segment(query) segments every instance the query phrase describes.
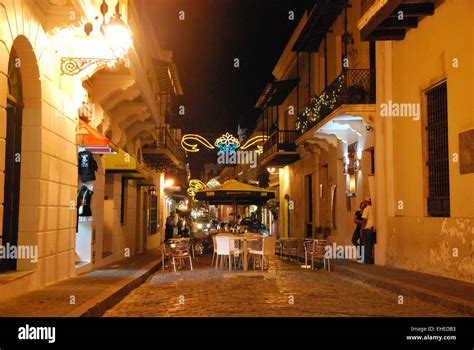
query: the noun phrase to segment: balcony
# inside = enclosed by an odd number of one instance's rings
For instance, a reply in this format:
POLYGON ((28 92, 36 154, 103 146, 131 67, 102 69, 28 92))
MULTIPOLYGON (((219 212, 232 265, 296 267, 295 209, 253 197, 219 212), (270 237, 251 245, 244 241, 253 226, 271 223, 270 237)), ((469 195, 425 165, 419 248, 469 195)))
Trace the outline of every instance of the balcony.
POLYGON ((281 167, 292 163, 298 160, 300 156, 296 151, 296 144, 297 130, 278 130, 273 132, 263 146, 262 163, 263 166, 272 167, 281 167))
POLYGON ((375 75, 373 71, 369 69, 350 69, 342 72, 322 93, 311 98, 310 102, 306 105, 303 111, 298 117, 296 123, 296 128, 299 133, 302 134, 314 126, 342 105, 363 105, 375 103, 375 75))
POLYGON ((417 27, 419 22, 424 16, 433 15, 435 8, 434 0, 364 0, 362 3, 362 15, 358 23, 358 28, 360 31, 362 40, 366 41, 379 40, 403 40, 408 30, 417 27), (399 13, 403 13, 403 19, 399 18, 399 13))
POLYGON ((176 141, 171 134, 169 128, 165 127, 159 127, 157 130, 157 141, 152 145, 143 147, 142 152, 143 158, 147 166, 157 171, 162 172, 178 168, 183 168, 184 166, 185 155, 184 151, 176 141))

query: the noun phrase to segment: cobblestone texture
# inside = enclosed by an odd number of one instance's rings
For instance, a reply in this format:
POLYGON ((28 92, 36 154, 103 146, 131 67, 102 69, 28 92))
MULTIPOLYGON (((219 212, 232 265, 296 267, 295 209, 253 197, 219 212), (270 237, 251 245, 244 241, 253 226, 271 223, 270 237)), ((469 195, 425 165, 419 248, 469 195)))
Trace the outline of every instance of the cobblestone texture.
POLYGON ((151 277, 141 286, 132 292, 112 309, 106 312, 105 317, 124 317, 128 316, 143 317, 166 316, 204 317, 304 316, 322 316, 326 317, 341 316, 465 316, 460 313, 443 307, 413 298, 405 297, 403 305, 398 304, 398 297, 395 293, 368 285, 335 272, 328 272, 323 270, 313 271, 300 268, 298 264, 279 261, 272 262, 268 271, 234 271, 216 270, 210 267, 210 257, 200 257, 195 260, 195 271, 184 270, 177 273, 160 271, 151 277))
POLYGON ((161 260, 161 252, 158 250, 150 250, 144 253, 141 253, 76 277, 64 280, 38 290, 27 293, 14 298, 7 299, 0 304, 0 317, 62 317, 82 306, 87 304, 95 298, 102 296, 104 292, 118 290, 122 287, 122 282, 137 277, 132 277, 139 271, 148 271, 146 267, 161 260), (71 304, 71 296, 74 296, 75 303, 71 304))

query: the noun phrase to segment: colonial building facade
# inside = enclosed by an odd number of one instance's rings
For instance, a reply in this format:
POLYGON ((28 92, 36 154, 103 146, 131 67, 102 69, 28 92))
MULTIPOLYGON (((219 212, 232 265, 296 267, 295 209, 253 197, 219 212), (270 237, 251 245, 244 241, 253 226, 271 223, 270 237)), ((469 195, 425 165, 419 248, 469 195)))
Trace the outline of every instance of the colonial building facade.
POLYGON ((361 1, 352 1, 349 7, 347 2, 319 2, 304 15, 289 41, 273 72, 275 80, 269 83, 255 106, 262 109, 265 127, 269 140, 264 147, 262 164, 278 174, 280 207, 279 230, 281 237, 313 237, 330 234, 331 238, 342 244, 350 244, 353 225, 353 212, 365 195, 369 195, 373 166, 374 138, 372 126, 375 115, 375 63, 373 55, 373 44, 362 42, 357 34, 356 24, 361 12, 361 1))
POLYGON ((474 41, 473 23, 474 5, 471 1, 422 1, 414 3, 398 1, 367 1, 358 25, 362 39, 376 41, 377 73, 377 117, 375 125, 376 151, 376 200, 378 240, 376 248, 376 258, 379 263, 470 281, 474 281, 474 200, 473 145, 474 119, 473 115, 474 41))
POLYGON ((375 252, 375 263, 470 281, 474 279, 473 254, 474 213, 472 204, 474 196, 472 164, 472 133, 474 122, 472 115, 473 43, 472 18, 474 11, 471 1, 354 1, 317 1, 314 7, 303 16, 273 71, 274 81, 268 83, 256 105, 261 110, 265 133, 268 137, 261 160, 262 166, 277 174, 279 199, 279 236, 284 237, 325 237, 339 244, 350 244, 354 226, 354 214, 364 197, 371 197, 376 215, 377 240, 375 252))
POLYGON ((184 155, 177 145, 181 133, 171 122, 173 99, 183 93, 171 52, 163 51, 153 35, 154 29, 146 14, 146 3, 142 1, 98 1, 7 0, 0 3, 0 200, 1 245, 38 253, 31 258, 1 256, 0 299, 14 296, 130 256, 138 252, 158 246, 162 240, 165 181, 166 172, 184 169, 184 155))

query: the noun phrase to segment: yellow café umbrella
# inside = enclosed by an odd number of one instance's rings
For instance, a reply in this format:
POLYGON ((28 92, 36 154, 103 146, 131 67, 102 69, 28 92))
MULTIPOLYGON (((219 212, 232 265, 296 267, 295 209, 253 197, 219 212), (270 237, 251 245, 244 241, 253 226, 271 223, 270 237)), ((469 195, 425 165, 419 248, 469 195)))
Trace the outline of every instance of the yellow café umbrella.
POLYGON ((229 180, 220 185, 212 188, 208 188, 198 191, 195 196, 196 200, 206 201, 210 204, 221 204, 244 205, 262 205, 271 199, 275 198, 275 194, 273 191, 240 182, 236 180, 229 180))

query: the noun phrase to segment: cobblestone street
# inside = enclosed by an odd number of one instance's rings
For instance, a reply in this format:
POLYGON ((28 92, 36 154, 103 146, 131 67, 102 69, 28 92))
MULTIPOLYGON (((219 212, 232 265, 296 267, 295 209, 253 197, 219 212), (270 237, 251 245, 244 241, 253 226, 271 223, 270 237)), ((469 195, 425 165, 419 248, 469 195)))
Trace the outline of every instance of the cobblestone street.
POLYGON ((105 313, 105 317, 160 317, 164 316, 193 317, 209 317, 301 316, 305 317, 318 316, 328 317, 337 316, 465 316, 460 313, 438 305, 405 296, 402 304, 398 303, 398 297, 395 293, 366 284, 334 272, 305 270, 300 268, 298 264, 279 261, 272 263, 269 270, 264 272, 250 270, 246 272, 238 271, 216 270, 210 267, 210 256, 195 258, 194 271, 168 272, 159 272, 150 277, 143 285, 133 291, 113 308, 105 313))

